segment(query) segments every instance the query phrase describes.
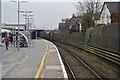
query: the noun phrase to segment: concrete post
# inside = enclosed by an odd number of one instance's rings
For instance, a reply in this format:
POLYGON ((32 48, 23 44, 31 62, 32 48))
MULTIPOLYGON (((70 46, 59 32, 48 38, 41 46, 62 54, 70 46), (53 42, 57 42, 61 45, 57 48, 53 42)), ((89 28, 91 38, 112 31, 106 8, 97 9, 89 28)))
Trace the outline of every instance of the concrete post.
POLYGON ((2 7, 1 9, 2 1, 0 0, 0 79, 2 79, 2 56, 1 58, 2 54, 2 46, 1 42, 2 38, 1 28, 2 24, 1 18, 3 17, 1 17, 2 11, 1 13, 2 9, 1 11, 2 7))
POLYGON ((20 47, 20 25, 19 27, 20 21, 20 1, 18 1, 18 45, 17 46, 19 51, 20 47))
POLYGON ((118 50, 120 53, 120 22, 118 25, 118 50))
POLYGON ((37 35, 38 33, 36 29, 36 31, 36 38, 37 40, 37 35))

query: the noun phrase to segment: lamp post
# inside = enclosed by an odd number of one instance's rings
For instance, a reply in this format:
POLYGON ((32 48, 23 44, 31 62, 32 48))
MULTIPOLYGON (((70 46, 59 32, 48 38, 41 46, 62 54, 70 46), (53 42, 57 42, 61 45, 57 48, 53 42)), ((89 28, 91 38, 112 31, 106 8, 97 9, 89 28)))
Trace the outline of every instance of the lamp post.
POLYGON ((2 7, 1 9, 2 1, 0 0, 0 47, 1 45, 1 41, 2 37, 1 28, 2 24, 1 17, 2 19, 1 15, 2 11, 1 13, 2 9, 1 11, 2 7))
POLYGON ((32 13, 32 11, 30 10, 26 11, 21 11, 21 12, 26 14, 22 16, 25 16, 25 21, 27 26, 26 30, 28 31, 28 37, 27 35, 28 38, 30 44, 31 42, 31 36, 30 23, 30 19, 34 19, 30 17, 34 17, 33 16, 32 14, 28 14, 28 13, 32 13))
POLYGON ((2 7, 1 9, 2 1, 0 0, 0 79, 2 79, 2 56, 1 58, 2 54, 2 46, 1 42, 2 36, 1 29, 2 23, 1 19, 1 15, 2 11, 1 13, 2 9, 1 11, 2 7))
POLYGON ((30 21, 30 42, 32 39, 32 32, 31 31, 34 20, 35 19, 31 20, 30 21))
POLYGON ((20 19, 20 1, 18 1, 18 38, 17 42, 18 40, 18 45, 17 46, 19 51, 19 49, 20 45, 19 47, 20 35, 20 25, 19 27, 20 19))
POLYGON ((20 48, 20 44, 19 46, 20 42, 20 1, 22 3, 26 3, 26 1, 22 1, 18 0, 19 1, 9 1, 12 2, 17 2, 18 8, 17 10, 18 14, 18 33, 17 46, 18 51, 20 48))
POLYGON ((26 23, 28 32, 28 36, 27 36, 30 44, 31 42, 31 32, 30 27, 31 29, 30 25, 31 27, 30 20, 34 19, 32 17, 34 16, 31 14, 27 15, 29 14, 27 13, 32 13, 32 11, 24 11, 24 12, 28 14, 24 15, 22 16, 25 16, 25 21, 28 23, 26 23))
MULTIPOLYGON (((22 16, 25 16, 25 24, 27 25, 27 21, 28 13, 32 13, 32 11, 30 10, 27 11, 23 10, 25 11, 21 11, 19 12, 24 13, 26 14, 22 16)), ((25 31, 27 31, 27 26, 25 27, 25 31)))
POLYGON ((28 19, 27 17, 28 21, 29 31, 29 40, 31 44, 31 20, 35 19, 30 17, 34 15, 28 15, 28 19))

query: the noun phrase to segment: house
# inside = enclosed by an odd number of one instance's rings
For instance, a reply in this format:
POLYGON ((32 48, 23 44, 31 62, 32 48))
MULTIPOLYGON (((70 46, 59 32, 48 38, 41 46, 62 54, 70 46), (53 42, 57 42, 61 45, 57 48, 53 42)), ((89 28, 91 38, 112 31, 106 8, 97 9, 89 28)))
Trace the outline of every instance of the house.
POLYGON ((94 21, 96 25, 98 24, 102 24, 100 20, 100 13, 98 12, 94 14, 94 21))
POLYGON ((73 16, 74 17, 70 18, 69 29, 74 28, 76 28, 76 18, 73 16))
POLYGON ((65 23, 59 23, 59 30, 63 31, 67 30, 66 29, 65 23))
POLYGON ((120 21, 119 19, 120 17, 120 9, 119 11, 120 7, 120 2, 104 2, 102 9, 100 13, 96 13, 94 14, 94 18, 95 24, 105 24, 108 25, 106 24, 116 23, 120 21))
POLYGON ((80 23, 81 19, 81 18, 77 16, 76 17, 73 13, 72 18, 70 18, 69 22, 70 20, 69 25, 69 29, 74 29, 81 30, 81 21, 80 23))
POLYGON ((65 19, 62 19, 62 21, 63 22, 59 23, 59 30, 64 31, 66 30, 67 31, 70 29, 74 29, 81 30, 81 26, 80 19, 79 17, 76 17, 73 13, 72 18, 68 19, 69 18, 65 19))

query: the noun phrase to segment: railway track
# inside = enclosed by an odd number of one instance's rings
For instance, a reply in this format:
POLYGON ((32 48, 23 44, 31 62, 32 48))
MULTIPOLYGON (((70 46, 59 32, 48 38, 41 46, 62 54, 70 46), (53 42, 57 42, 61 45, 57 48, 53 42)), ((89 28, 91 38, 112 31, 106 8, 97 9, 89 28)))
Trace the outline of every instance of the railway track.
POLYGON ((60 54, 62 58, 62 59, 66 65, 67 69, 68 68, 70 75, 68 75, 72 77, 70 78, 74 78, 72 79, 77 80, 77 78, 70 65, 66 59, 64 58, 62 54, 60 54))
POLYGON ((63 42, 59 42, 61 43, 72 46, 76 48, 81 49, 88 52, 96 55, 107 60, 120 66, 120 54, 115 52, 113 52, 106 50, 95 47, 88 45, 77 43, 71 44, 73 43, 63 42))
MULTIPOLYGON (((95 77, 95 79, 102 80, 107 80, 109 79, 105 76, 107 75, 105 75, 100 71, 94 67, 92 66, 84 60, 81 58, 77 56, 79 55, 74 54, 76 53, 67 48, 63 46, 57 44, 57 46, 58 46, 64 50, 68 53, 74 58, 88 70, 90 71, 88 72, 91 72, 95 77)), ((63 60, 67 66, 74 80, 77 80, 77 77, 73 69, 72 70, 70 63, 69 65, 69 61, 67 61, 65 57, 61 54, 61 55, 63 59, 63 60)))
POLYGON ((112 52, 107 51, 94 47, 86 45, 83 46, 86 48, 83 48, 87 51, 97 55, 101 57, 110 61, 119 65, 120 65, 120 55, 112 52))

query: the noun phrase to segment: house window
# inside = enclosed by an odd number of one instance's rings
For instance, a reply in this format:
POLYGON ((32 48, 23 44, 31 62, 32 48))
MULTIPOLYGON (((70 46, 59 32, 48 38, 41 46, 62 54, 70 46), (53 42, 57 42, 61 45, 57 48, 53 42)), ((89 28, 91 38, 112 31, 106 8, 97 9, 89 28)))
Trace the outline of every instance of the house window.
POLYGON ((102 24, 104 24, 104 17, 102 15, 102 24))
POLYGON ((109 15, 107 15, 107 24, 109 24, 109 15))

